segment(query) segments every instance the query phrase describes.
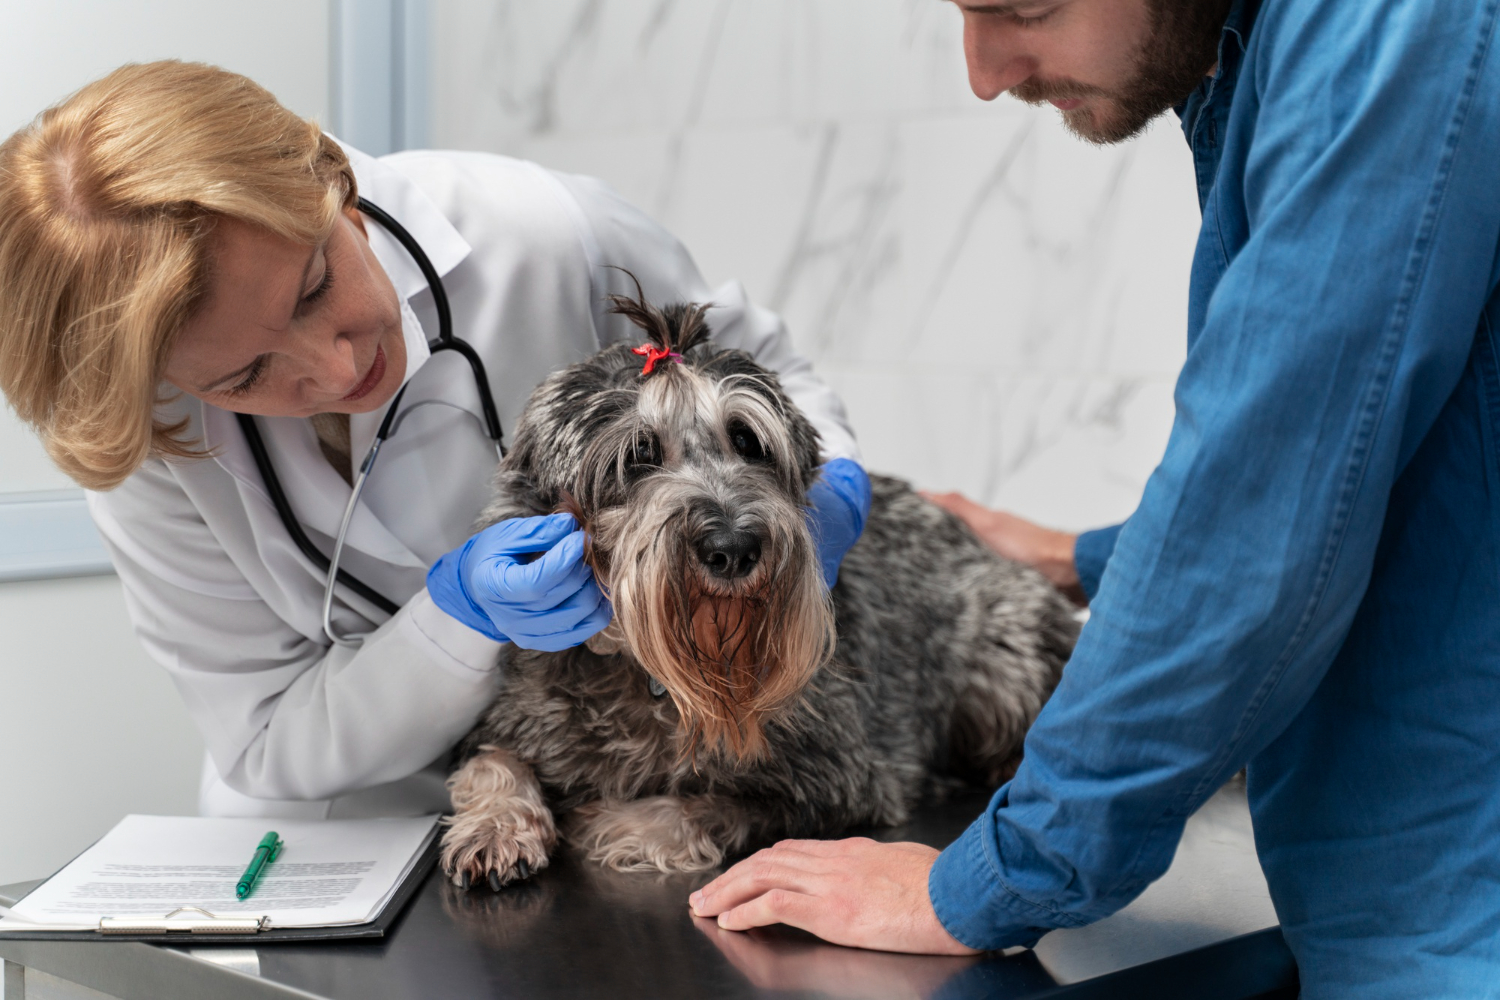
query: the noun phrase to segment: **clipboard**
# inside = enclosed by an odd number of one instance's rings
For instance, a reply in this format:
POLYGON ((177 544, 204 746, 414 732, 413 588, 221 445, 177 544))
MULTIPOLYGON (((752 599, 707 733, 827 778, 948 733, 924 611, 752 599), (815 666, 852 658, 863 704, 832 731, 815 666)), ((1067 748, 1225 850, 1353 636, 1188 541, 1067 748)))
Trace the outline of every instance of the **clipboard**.
POLYGON ((108 930, 49 931, 26 930, 0 931, 0 940, 51 941, 112 941, 201 946, 220 944, 241 946, 291 942, 362 940, 384 938, 436 867, 440 851, 440 837, 432 837, 378 916, 366 923, 292 928, 262 927, 260 919, 241 917, 187 917, 179 915, 170 919, 164 914, 162 920, 182 926, 169 931, 112 929, 108 930))

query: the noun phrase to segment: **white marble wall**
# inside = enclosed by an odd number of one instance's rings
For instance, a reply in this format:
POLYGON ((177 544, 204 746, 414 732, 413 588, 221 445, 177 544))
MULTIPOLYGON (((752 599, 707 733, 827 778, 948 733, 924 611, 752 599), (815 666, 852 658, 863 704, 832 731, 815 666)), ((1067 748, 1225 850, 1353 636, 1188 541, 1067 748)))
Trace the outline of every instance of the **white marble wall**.
POLYGON ((712 283, 737 276, 756 299, 784 312, 798 342, 846 399, 871 468, 902 473, 923 486, 955 489, 1062 527, 1082 528, 1128 516, 1163 448, 1172 417, 1171 386, 1182 357, 1187 275, 1198 216, 1188 153, 1173 119, 1126 147, 1096 150, 1064 133, 1054 111, 1030 109, 1006 97, 986 106, 969 92, 962 61, 958 10, 940 0, 435 0, 433 145, 500 151, 604 178, 683 237, 712 283))

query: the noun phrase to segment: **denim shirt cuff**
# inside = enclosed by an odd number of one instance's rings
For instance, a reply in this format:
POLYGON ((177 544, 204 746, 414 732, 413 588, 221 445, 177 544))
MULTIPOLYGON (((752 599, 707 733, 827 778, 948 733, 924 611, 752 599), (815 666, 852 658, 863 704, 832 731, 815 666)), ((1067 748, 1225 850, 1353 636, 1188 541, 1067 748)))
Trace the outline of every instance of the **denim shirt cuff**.
POLYGON ((1017 946, 1032 947, 1056 922, 1056 916, 1019 898, 1002 883, 984 850, 984 826, 993 822, 987 811, 939 855, 929 874, 929 896, 940 923, 957 940, 968 947, 983 950, 996 950, 1017 946))
POLYGON ((1123 524, 1084 532, 1077 536, 1074 555, 1075 565, 1081 587, 1090 602, 1096 597, 1103 574, 1123 524))

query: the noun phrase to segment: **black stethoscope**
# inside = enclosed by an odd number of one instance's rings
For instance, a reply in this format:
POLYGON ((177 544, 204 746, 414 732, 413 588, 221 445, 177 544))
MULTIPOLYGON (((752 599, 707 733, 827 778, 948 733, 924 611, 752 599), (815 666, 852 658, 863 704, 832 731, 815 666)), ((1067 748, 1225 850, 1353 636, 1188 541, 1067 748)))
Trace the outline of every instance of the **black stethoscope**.
MULTIPOLYGON (((445 405, 466 413, 470 412, 445 400, 424 400, 403 411, 399 407, 407 385, 403 385, 392 401, 361 464, 337 536, 332 557, 325 556, 310 540, 295 516, 253 417, 244 413, 235 415, 280 520, 304 556, 326 573, 323 608, 323 631, 334 644, 357 648, 361 640, 337 634, 332 627, 331 614, 335 586, 337 582, 393 616, 401 607, 339 566, 340 557, 357 503, 383 443, 395 434, 406 415, 425 405, 445 405)), ((499 459, 505 455, 501 425, 482 361, 471 345, 453 334, 451 312, 444 285, 431 261, 414 237, 394 218, 362 196, 358 200, 359 210, 382 225, 407 251, 420 268, 431 290, 439 322, 439 334, 427 344, 432 355, 449 349, 463 355, 472 370, 481 405, 483 429, 495 445, 499 459)))

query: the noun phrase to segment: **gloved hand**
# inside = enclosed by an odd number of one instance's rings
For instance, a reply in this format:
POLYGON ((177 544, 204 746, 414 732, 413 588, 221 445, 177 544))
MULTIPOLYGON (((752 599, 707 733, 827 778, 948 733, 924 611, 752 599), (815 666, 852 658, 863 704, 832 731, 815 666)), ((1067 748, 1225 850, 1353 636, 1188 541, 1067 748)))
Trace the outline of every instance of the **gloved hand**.
POLYGON ((823 465, 819 477, 808 491, 807 521, 817 548, 825 581, 830 590, 836 583, 841 560, 861 535, 872 504, 872 492, 870 480, 859 464, 847 458, 836 458, 823 465))
POLYGON ((609 624, 613 611, 583 559, 585 537, 571 514, 554 514, 549 516, 507 519, 490 526, 438 560, 427 574, 427 588, 435 603, 448 614, 490 638, 533 650, 556 651, 577 646, 609 624))

